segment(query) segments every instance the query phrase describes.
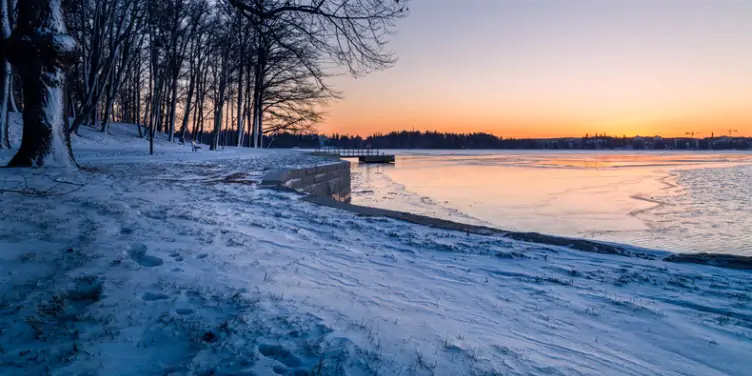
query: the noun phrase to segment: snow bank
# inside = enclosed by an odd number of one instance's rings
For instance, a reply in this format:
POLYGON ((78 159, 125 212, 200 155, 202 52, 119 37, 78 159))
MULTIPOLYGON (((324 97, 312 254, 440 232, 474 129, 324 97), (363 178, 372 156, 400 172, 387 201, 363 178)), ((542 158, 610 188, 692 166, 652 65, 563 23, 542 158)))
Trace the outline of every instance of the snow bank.
POLYGON ((256 188, 255 182, 268 170, 285 165, 303 165, 316 162, 294 151, 242 150, 190 153, 190 146, 159 145, 161 156, 142 155, 146 144, 120 133, 130 128, 115 125, 112 138, 85 131, 76 143, 79 159, 91 169, 65 181, 48 171, 0 170, 0 254, 0 374, 69 374, 398 375, 579 374, 745 375, 752 350, 752 293, 748 272, 574 251, 499 237, 440 230, 384 218, 368 218, 303 202, 294 194, 256 188))

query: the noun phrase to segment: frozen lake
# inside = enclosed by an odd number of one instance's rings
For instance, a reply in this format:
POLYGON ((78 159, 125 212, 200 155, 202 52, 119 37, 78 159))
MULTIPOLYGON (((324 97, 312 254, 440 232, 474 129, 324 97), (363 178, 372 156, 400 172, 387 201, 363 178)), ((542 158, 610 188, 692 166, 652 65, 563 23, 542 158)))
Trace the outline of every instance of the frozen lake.
POLYGON ((697 153, 586 151, 569 152, 547 151, 406 151, 395 151, 398 156, 396 166, 353 164, 353 203, 428 215, 475 224, 482 224, 509 230, 537 232, 618 242, 656 249, 685 252, 708 252, 752 255, 752 152, 701 152, 697 153))

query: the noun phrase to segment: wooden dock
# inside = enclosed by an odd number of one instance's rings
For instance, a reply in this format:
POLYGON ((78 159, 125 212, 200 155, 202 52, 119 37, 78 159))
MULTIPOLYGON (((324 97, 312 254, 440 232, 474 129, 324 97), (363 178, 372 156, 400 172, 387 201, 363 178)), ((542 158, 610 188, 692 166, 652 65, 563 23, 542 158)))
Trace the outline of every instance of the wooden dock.
POLYGON ((318 155, 335 156, 341 158, 357 158, 360 163, 395 163, 396 158, 394 154, 386 154, 381 152, 377 149, 355 148, 322 148, 314 150, 314 154, 318 155))

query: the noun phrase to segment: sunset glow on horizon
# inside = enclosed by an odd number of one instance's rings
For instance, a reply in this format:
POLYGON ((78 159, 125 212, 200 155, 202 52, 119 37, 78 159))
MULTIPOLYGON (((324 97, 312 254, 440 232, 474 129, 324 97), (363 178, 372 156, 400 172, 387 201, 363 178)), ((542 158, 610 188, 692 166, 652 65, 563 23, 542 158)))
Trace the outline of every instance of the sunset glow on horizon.
POLYGON ((399 23, 391 48, 400 57, 396 67, 360 78, 336 77, 331 81, 344 95, 344 99, 331 104, 319 132, 363 135, 409 129, 454 132, 486 132, 505 137, 561 137, 600 133, 616 136, 682 136, 693 131, 698 138, 714 135, 752 136, 752 1, 736 0, 675 1, 671 0, 516 0, 411 0, 411 14, 399 23))

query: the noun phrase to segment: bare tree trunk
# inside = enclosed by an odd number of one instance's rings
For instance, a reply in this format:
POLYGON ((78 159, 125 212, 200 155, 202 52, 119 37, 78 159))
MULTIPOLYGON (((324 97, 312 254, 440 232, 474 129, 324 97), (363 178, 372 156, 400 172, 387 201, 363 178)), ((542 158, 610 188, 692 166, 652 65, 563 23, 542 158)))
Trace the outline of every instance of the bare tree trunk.
POLYGON ((197 105, 197 114, 198 134, 200 139, 199 142, 203 144, 204 136, 204 110, 206 87, 205 89, 207 79, 208 69, 207 67, 204 67, 204 71, 199 82, 200 87, 197 105))
POLYGON ((232 99, 230 95, 229 105, 226 111, 227 113, 226 115, 227 119, 225 123, 225 128, 224 147, 230 144, 232 140, 230 136, 232 135, 233 125, 234 119, 233 121, 234 111, 234 103, 232 99))
POLYGON ((202 94, 201 73, 200 68, 197 73, 196 92, 196 103, 193 109, 192 128, 191 139, 196 141, 198 133, 199 113, 199 107, 202 106, 202 94))
MULTIPOLYGON (((170 122, 170 106, 173 101, 172 98, 172 92, 171 90, 172 86, 171 81, 172 81, 171 77, 168 77, 164 87, 165 92, 163 98, 164 98, 161 106, 160 106, 162 114, 162 122, 164 133, 167 135, 170 131, 171 127, 170 122)), ((169 134, 168 139, 169 141, 169 134)))
POLYGON ((101 127, 101 132, 107 133, 107 127, 112 109, 115 93, 115 77, 114 71, 110 73, 106 90, 107 91, 106 100, 103 119, 101 127))
POLYGON ((248 64, 248 67, 246 83, 246 101, 244 107, 244 116, 245 116, 248 129, 247 128, 248 140, 248 147, 251 147, 253 143, 252 138, 254 136, 253 129, 254 123, 251 118, 252 111, 251 107, 254 96, 251 93, 251 83, 256 81, 251 79, 252 75, 251 64, 248 64))
POLYGON ((226 85, 229 67, 228 68, 229 58, 229 46, 225 46, 225 51, 222 57, 222 71, 220 75, 220 80, 218 90, 218 103, 215 104, 214 121, 214 133, 212 143, 210 146, 210 150, 218 150, 219 142, 222 124, 222 115, 226 91, 226 85))
POLYGON ((143 137, 141 123, 141 65, 141 57, 140 52, 137 52, 139 57, 137 60, 135 80, 134 84, 135 98, 134 108, 135 122, 137 126, 138 130, 139 137, 143 137))
POLYGON ((169 121, 169 136, 168 140, 171 142, 174 142, 175 128, 176 104, 177 100, 177 92, 179 73, 179 67, 177 68, 173 67, 174 70, 172 79, 170 104, 169 121))
POLYGON ((152 110, 154 121, 154 125, 155 133, 162 133, 162 116, 161 111, 163 87, 163 81, 158 74, 155 78, 155 87, 154 98, 152 106, 152 110))
POLYGON ((262 68, 257 70, 259 75, 256 79, 256 83, 254 89, 255 93, 253 107, 254 107, 253 114, 253 134, 254 138, 253 143, 253 148, 258 148, 262 147, 263 117, 263 101, 264 95, 263 72, 262 68))
POLYGON ((263 148, 263 108, 264 88, 263 84, 260 89, 258 107, 257 113, 258 113, 257 127, 258 145, 259 148, 263 148))
POLYGON ((238 83, 237 106, 237 142, 236 146, 241 148, 243 141, 244 131, 242 111, 243 103, 243 88, 244 84, 243 80, 245 53, 245 48, 244 43, 241 42, 240 51, 240 62, 238 72, 238 83))
POLYGON ((14 54, 9 56, 12 62, 21 75, 24 83, 24 124, 22 142, 19 150, 9 163, 9 167, 20 167, 43 166, 51 153, 53 160, 67 166, 73 161, 68 135, 65 130, 64 111, 65 68, 69 65, 75 52, 75 40, 68 35, 63 18, 60 0, 23 0, 18 3, 18 14, 17 27, 7 42, 8 48, 14 50, 14 54))
POLYGON ((204 137, 204 121, 203 102, 204 102, 203 97, 203 95, 200 104, 201 104, 198 108, 198 127, 199 143, 203 143, 204 137))
POLYGON ((148 112, 149 118, 149 126, 148 130, 149 134, 149 145, 150 155, 153 155, 154 151, 154 140, 156 132, 156 115, 157 111, 156 107, 159 100, 158 97, 159 91, 159 82, 157 77, 158 73, 157 72, 158 70, 156 66, 156 48, 152 46, 151 51, 150 87, 151 95, 149 107, 151 108, 151 112, 148 112))
POLYGON ((185 105, 183 117, 181 124, 179 140, 180 144, 185 142, 185 136, 187 129, 187 125, 191 112, 192 98, 194 93, 195 87, 195 78, 192 72, 191 76, 185 105))
POLYGON ((160 97, 161 90, 160 87, 160 82, 158 77, 155 77, 154 91, 152 94, 152 101, 150 119, 150 125, 149 129, 150 135, 150 155, 153 155, 154 149, 154 140, 159 129, 159 124, 161 117, 159 113, 160 97))
POLYGON ((257 62, 254 74, 254 86, 253 90, 254 94, 253 101, 253 114, 252 147, 257 149, 258 145, 258 128, 260 108, 259 104, 261 101, 260 96, 262 76, 261 67, 259 62, 257 62))

